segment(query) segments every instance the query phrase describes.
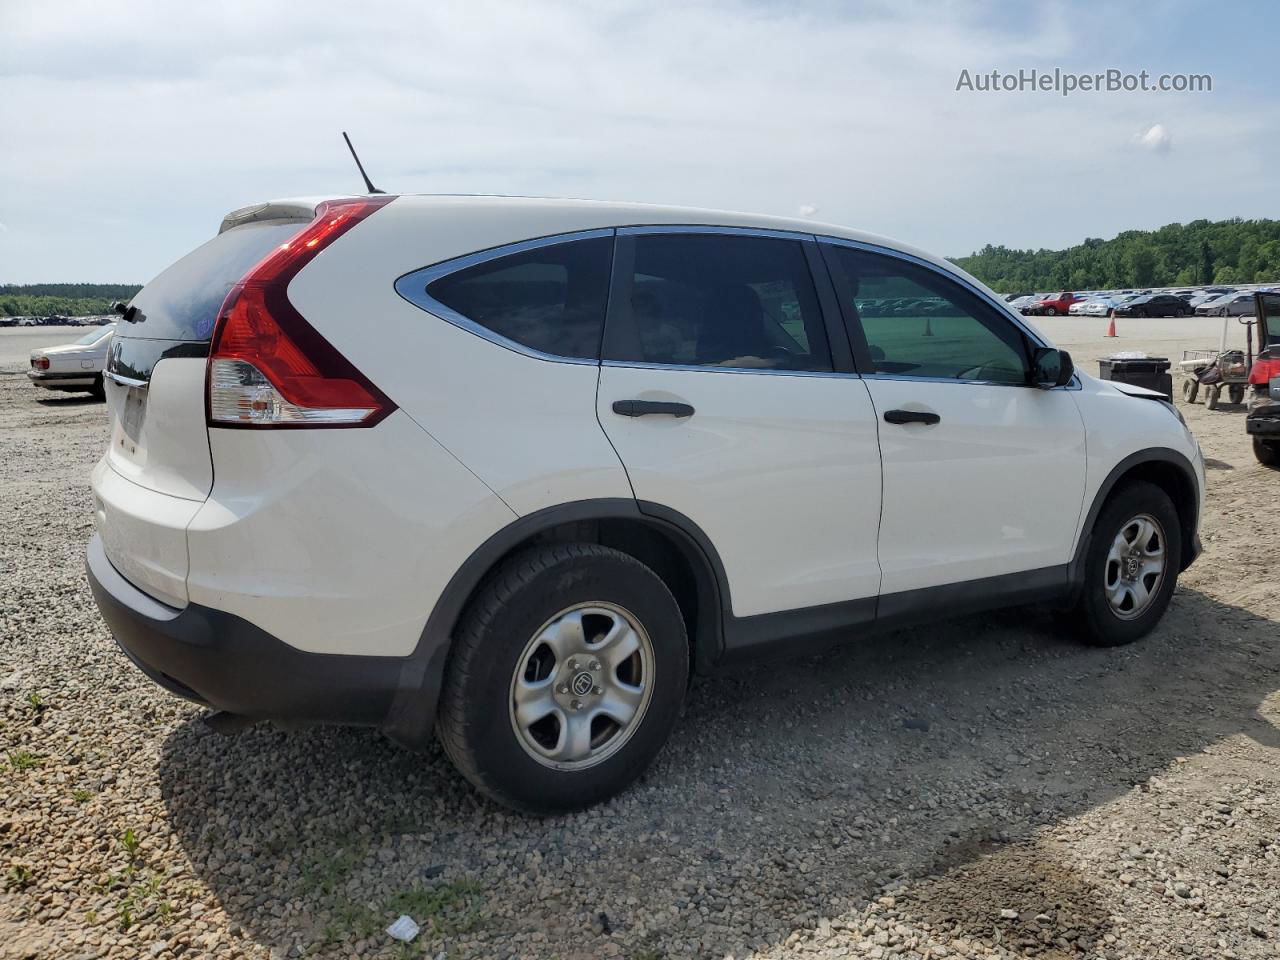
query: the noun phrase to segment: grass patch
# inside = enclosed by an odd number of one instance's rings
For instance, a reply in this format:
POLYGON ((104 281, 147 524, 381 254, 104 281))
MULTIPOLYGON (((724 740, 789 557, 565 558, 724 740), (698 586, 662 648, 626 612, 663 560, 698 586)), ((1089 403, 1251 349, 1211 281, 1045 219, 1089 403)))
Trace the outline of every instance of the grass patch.
POLYGON ((323 853, 318 853, 301 866, 301 884, 306 891, 317 894, 331 895, 345 883, 363 857, 363 849, 340 847, 335 850, 323 853))
POLYGON ((452 936, 471 932, 479 928, 482 919, 483 889, 474 881, 460 880, 432 886, 418 887, 396 894, 385 903, 385 910, 391 917, 407 914, 424 929, 437 936, 452 936))
POLYGON ((34 769, 42 765, 44 761, 42 757, 26 750, 19 750, 8 753, 8 763, 11 769, 18 771, 24 771, 34 769))
POLYGON ((137 859, 138 854, 141 843, 141 839, 132 828, 127 828, 120 836, 119 841, 127 856, 131 862, 137 859))
POLYGON ((73 790, 71 795, 74 802, 78 804, 82 804, 88 801, 93 795, 91 791, 83 788, 77 788, 73 790))
POLYGON ((14 864, 4 874, 5 890, 15 892, 22 891, 34 884, 34 872, 24 864, 14 864))

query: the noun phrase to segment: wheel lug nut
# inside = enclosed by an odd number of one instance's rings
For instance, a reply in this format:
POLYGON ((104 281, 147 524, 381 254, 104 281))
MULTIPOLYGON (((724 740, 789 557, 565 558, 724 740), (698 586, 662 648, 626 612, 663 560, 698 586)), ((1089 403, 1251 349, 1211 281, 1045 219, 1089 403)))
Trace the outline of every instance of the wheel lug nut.
POLYGON ((601 668, 601 663, 597 660, 592 660, 590 664, 590 669, 594 671, 599 671, 601 668))
POLYGON ((571 706, 574 711, 579 710, 583 707, 581 701, 575 699, 571 702, 571 706))
POLYGON ((567 664, 568 669, 571 671, 577 670, 577 664, 576 660, 570 659, 567 664))
POLYGON ((603 691, 600 686, 595 686, 592 691, 593 694, 597 696, 601 695, 603 691))
POLYGON ((567 693, 568 689, 567 684, 561 683, 556 688, 558 693, 563 694, 567 693))

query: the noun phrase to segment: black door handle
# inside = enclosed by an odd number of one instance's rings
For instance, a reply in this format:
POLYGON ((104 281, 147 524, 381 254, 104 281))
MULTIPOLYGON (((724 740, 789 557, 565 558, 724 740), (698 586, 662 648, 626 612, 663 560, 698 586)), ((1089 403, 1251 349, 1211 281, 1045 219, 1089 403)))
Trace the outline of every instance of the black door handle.
POLYGON ((883 418, 886 422, 896 424, 919 423, 930 425, 939 423, 941 418, 938 414, 930 412, 914 411, 895 409, 884 412, 883 418))
POLYGON ((636 400, 619 400, 612 403, 612 410, 619 415, 629 417, 639 417, 647 415, 662 414, 670 415, 677 418, 684 418, 692 416, 695 412, 694 407, 686 403, 636 400))

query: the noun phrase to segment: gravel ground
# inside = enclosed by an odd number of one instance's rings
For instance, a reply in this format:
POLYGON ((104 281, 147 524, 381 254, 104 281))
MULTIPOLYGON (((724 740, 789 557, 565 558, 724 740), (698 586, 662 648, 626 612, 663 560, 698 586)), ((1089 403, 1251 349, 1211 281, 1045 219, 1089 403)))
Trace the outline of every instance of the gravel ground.
MULTIPOLYGON (((401 751, 370 730, 253 728, 232 739, 209 732, 199 709, 164 694, 125 662, 96 615, 81 568, 92 519, 86 478, 105 441, 104 407, 78 397, 40 398, 20 374, 29 347, 73 339, 76 331, 0 331, 0 957, 527 957, 534 958, 833 957, 1274 957, 1280 954, 1280 601, 1271 575, 1280 540, 1274 517, 1280 476, 1253 463, 1238 408, 1184 408, 1210 460, 1203 557, 1184 577, 1164 624, 1142 644, 1110 651, 1078 646, 1048 612, 1017 610, 907 631, 808 660, 770 665, 697 683, 677 735, 651 772, 623 797, 585 813, 542 821, 509 814, 477 798, 435 748, 420 756, 401 751), (403 911, 425 927, 412 946, 399 947, 382 930, 403 911)), ((1171 353, 1217 342, 1217 321, 1121 321, 1121 340, 1101 340, 1101 320, 1057 320, 1042 324, 1083 362, 1120 348, 1171 353)))

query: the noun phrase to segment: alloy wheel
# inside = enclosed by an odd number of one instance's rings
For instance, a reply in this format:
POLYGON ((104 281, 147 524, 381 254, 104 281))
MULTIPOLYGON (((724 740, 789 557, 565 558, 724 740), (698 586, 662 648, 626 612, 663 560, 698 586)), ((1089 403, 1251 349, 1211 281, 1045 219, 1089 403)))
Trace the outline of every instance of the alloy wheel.
POLYGON ((579 604, 557 613, 536 631, 518 658, 510 687, 509 709, 512 726, 523 749, 540 764, 562 770, 584 769, 604 761, 621 749, 641 723, 651 699, 654 677, 654 654, 651 640, 639 621, 624 608, 606 601, 579 604))
POLYGON ((1147 514, 1139 514, 1123 524, 1117 533, 1110 548, 1104 570, 1104 586, 1109 606, 1113 614, 1123 620, 1131 620, 1140 616, 1150 607, 1162 585, 1167 561, 1166 541, 1164 531, 1159 521, 1147 514))

